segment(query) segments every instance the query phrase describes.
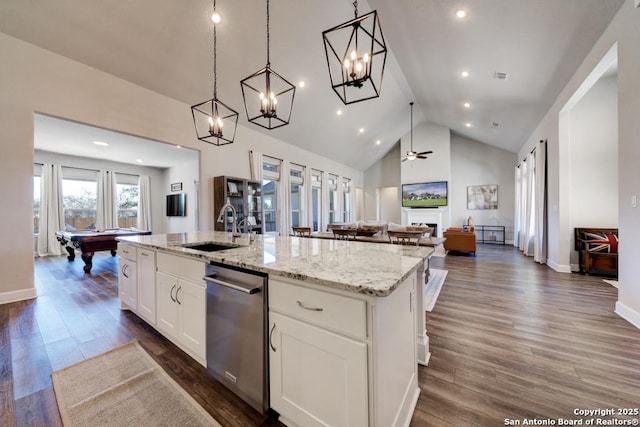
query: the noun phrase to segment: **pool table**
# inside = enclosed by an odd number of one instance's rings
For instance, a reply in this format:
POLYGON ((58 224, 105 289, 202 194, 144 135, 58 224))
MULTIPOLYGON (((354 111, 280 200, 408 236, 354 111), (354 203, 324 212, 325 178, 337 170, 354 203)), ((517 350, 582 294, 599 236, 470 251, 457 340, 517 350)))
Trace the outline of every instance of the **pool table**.
POLYGON ((103 231, 89 230, 67 231, 57 231, 56 236, 58 240, 68 252, 68 261, 74 261, 75 257, 75 249, 81 250, 81 257, 86 265, 83 268, 86 273, 90 273, 92 266, 92 259, 95 252, 109 250, 112 256, 116 256, 117 244, 116 238, 124 236, 141 235, 150 235, 151 231, 124 229, 108 229, 103 231))

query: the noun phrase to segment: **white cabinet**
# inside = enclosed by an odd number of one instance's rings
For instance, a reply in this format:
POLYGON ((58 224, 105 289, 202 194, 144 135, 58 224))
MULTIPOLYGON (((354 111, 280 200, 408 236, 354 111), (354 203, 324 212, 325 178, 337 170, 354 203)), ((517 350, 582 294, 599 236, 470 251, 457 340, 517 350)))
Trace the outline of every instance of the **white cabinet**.
POLYGON ((155 272, 156 272, 155 251, 141 248, 137 249, 137 286, 138 290, 137 313, 152 325, 156 325, 156 295, 155 272))
POLYGON ((270 399, 272 408, 297 425, 306 426, 368 426, 368 409, 367 344, 325 330, 295 319, 275 313, 270 313, 270 350, 270 399))
POLYGON ((205 263, 158 252, 157 257, 156 288, 156 306, 157 328, 169 339, 193 357, 201 364, 206 366, 206 288, 202 278, 205 273, 205 263))
POLYGON ((118 273, 119 293, 121 302, 136 312, 137 309, 137 302, 138 298, 137 293, 137 268, 136 257, 137 251, 135 246, 120 244, 118 261, 119 267, 118 273))
POLYGON ((419 394, 417 378, 415 303, 416 275, 412 275, 400 284, 388 297, 376 297, 333 290, 293 280, 269 277, 269 313, 270 399, 271 407, 280 414, 282 422, 290 426, 372 426, 387 427, 408 425, 419 394))

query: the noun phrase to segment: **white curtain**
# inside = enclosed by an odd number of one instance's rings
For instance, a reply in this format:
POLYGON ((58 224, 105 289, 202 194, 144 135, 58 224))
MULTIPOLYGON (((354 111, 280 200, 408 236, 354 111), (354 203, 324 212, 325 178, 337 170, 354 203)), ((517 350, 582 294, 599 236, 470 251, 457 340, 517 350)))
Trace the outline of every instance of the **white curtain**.
POLYGON ((290 185, 289 186, 290 178, 290 165, 288 160, 282 160, 281 164, 279 185, 280 189, 277 193, 278 198, 277 202, 278 210, 278 214, 280 218, 280 226, 279 235, 286 236, 291 234, 290 185))
POLYGON ((250 171, 252 180, 262 182, 263 176, 263 154, 257 151, 249 150, 250 164, 250 171))
POLYGON ((62 255, 62 248, 55 235, 56 231, 65 230, 65 225, 62 188, 62 169, 60 165, 44 164, 42 168, 41 185, 41 198, 39 228, 37 244, 37 252, 39 256, 58 255, 62 255))
POLYGON ((535 200, 534 243, 534 261, 541 263, 546 263, 546 255, 547 257, 546 244, 547 235, 546 228, 546 141, 541 140, 535 151, 535 200))
MULTIPOLYGON (((322 203, 321 206, 322 224, 329 224, 329 199, 328 195, 329 183, 328 173, 324 172, 322 175, 322 200, 327 202, 322 203)), ((327 230, 320 230, 323 231, 329 231, 327 227, 327 230)))
POLYGON ((515 201, 514 224, 514 238, 513 245, 519 248, 520 237, 521 223, 521 214, 522 208, 521 204, 522 182, 522 165, 518 165, 515 169, 514 180, 515 178, 515 201))
POLYGON ((527 157, 527 165, 526 188, 524 204, 523 240, 522 242, 524 255, 529 256, 533 256, 533 246, 532 248, 533 237, 535 206, 535 153, 530 153, 527 157))
POLYGON ((116 177, 114 172, 101 170, 98 174, 97 181, 97 201, 96 224, 97 230, 101 230, 113 228, 117 228, 117 194, 116 177))
POLYGON ((304 197, 301 198, 301 206, 303 210, 303 215, 301 219, 301 225, 306 226, 313 226, 313 221, 312 217, 313 213, 312 200, 312 176, 310 167, 305 167, 304 174, 304 192, 303 190, 304 197))
POLYGON ((139 194, 138 210, 136 227, 141 230, 145 230, 146 231, 151 230, 151 205, 150 177, 146 175, 141 175, 138 180, 139 194))

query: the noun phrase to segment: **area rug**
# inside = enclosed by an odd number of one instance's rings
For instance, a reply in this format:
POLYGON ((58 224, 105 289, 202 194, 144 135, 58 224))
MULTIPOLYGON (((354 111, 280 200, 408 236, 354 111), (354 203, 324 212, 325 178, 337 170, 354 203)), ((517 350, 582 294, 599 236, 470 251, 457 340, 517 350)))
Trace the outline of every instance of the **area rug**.
POLYGON ((429 312, 432 311, 436 302, 443 285, 449 271, 440 269, 430 268, 430 272, 429 279, 428 283, 424 287, 424 296, 423 298, 425 311, 429 312))
POLYGON ((610 284, 610 285, 616 287, 614 288, 618 288, 618 282, 617 280, 609 279, 603 279, 604 282, 610 284))
POLYGON ((51 374, 56 398, 63 424, 68 426, 221 426, 162 369, 140 345, 136 340, 119 347, 55 372, 51 374))

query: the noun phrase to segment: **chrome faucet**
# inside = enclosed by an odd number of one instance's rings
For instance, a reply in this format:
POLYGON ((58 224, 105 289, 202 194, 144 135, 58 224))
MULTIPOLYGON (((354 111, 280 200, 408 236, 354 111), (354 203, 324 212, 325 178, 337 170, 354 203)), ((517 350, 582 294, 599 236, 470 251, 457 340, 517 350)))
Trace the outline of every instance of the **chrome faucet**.
POLYGON ((240 237, 241 233, 237 229, 236 220, 237 222, 236 214, 236 210, 234 206, 228 202, 221 208, 217 222, 223 222, 225 217, 225 213, 228 208, 230 208, 232 213, 232 237, 240 237))
POLYGON ((238 226, 240 227, 244 227, 244 232, 248 235, 249 243, 252 243, 253 239, 253 234, 251 225, 248 220, 248 217, 244 217, 239 223, 238 226))

